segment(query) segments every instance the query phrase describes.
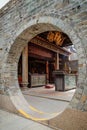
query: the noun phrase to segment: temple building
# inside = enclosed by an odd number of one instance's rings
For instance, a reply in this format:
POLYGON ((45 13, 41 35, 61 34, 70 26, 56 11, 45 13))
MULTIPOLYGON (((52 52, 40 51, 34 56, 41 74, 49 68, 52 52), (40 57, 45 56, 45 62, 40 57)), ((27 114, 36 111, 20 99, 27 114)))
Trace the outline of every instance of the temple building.
MULTIPOLYGON (((24 49, 20 57, 18 67, 18 80, 21 88, 22 87, 36 87, 45 85, 51 83, 49 84, 53 84, 54 82, 54 77, 53 72, 57 70, 59 71, 63 71, 64 73, 68 74, 72 73, 73 75, 77 73, 77 70, 78 66, 75 66, 74 61, 71 63, 69 60, 69 58, 72 53, 72 52, 67 49, 73 45, 71 41, 67 35, 62 32, 56 31, 49 31, 39 34, 29 41, 27 45, 24 49), (72 68, 71 65, 74 64, 74 65, 72 68)), ((75 84, 74 86, 76 86, 75 84)))
POLYGON ((0 130, 44 130, 54 130, 87 130, 87 0, 0 0, 0 4, 6 2, 8 3, 1 8, 0 11, 0 130), (16 114, 14 118, 12 113, 16 114), (7 114, 4 114, 6 110, 7 114), (24 118, 28 118, 23 121, 24 118), (50 87, 55 86, 52 88, 50 87))

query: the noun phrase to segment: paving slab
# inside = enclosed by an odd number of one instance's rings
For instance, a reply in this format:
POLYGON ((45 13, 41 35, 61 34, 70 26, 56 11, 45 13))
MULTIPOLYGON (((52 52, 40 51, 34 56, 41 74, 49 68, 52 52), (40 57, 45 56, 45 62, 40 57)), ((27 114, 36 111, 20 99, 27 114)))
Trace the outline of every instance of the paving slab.
POLYGON ((41 86, 43 87, 29 88, 26 90, 26 89, 23 91, 21 92, 25 95, 29 95, 34 96, 48 98, 53 99, 57 100, 56 99, 70 102, 73 96, 76 89, 74 89, 66 91, 55 91, 55 87, 51 88, 45 88, 45 86, 41 86))
POLYGON ((33 109, 39 112, 46 113, 44 114, 48 113, 46 114, 50 113, 48 114, 54 114, 55 112, 55 116, 59 115, 60 113, 64 111, 67 106, 68 106, 69 102, 60 101, 56 100, 49 99, 38 97, 28 95, 24 95, 25 98, 29 104, 30 109, 35 108, 33 109))
POLYGON ((0 130, 53 130, 53 129, 43 125, 39 123, 35 122, 31 120, 26 119, 22 117, 16 115, 2 110, 0 110, 0 130))

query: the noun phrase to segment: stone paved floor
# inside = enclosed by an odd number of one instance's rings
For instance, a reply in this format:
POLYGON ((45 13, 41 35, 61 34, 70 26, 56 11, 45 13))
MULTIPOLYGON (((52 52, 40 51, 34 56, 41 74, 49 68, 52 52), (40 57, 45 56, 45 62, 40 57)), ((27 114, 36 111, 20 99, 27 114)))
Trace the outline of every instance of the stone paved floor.
POLYGON ((49 99, 38 97, 28 95, 24 95, 24 96, 29 104, 29 105, 33 107, 37 110, 42 112, 51 114, 55 113, 57 115, 64 111, 67 106, 68 106, 69 102, 60 101, 56 100, 49 99))
POLYGON ((11 113, 4 111, 0 110, 0 130, 53 130, 53 129, 46 126, 42 125, 38 123, 24 118, 11 113))
POLYGON ((25 95, 24 96, 29 104, 31 109, 31 106, 34 110, 45 113, 45 114, 48 113, 52 113, 50 114, 56 113, 54 114, 58 115, 63 112, 68 105, 75 91, 75 89, 63 92, 55 91, 55 88, 47 89, 44 87, 39 87, 35 88, 29 88, 26 90, 21 92, 25 95))
MULTIPOLYGON (((50 89, 44 89, 44 87, 41 88, 36 88, 38 89, 32 88, 33 89, 28 89, 28 91, 23 91, 25 97, 31 106, 32 106, 41 111, 52 113, 57 112, 62 112, 60 111, 66 108, 63 108, 67 106, 69 102, 68 98, 71 96, 71 99, 75 90, 72 90, 64 92, 56 92, 55 93, 54 88, 50 89), (38 92, 39 93, 43 95, 41 95, 38 96, 38 92), (32 94, 36 94, 35 96, 31 96, 32 94), (67 96, 66 101, 65 98, 64 100, 65 96, 67 96), (59 96, 61 100, 58 100, 59 96), (48 96, 47 98, 45 97, 48 96), (39 92, 43 92, 41 93, 39 92), (45 93, 43 94, 42 93, 45 93)), ((42 122, 50 126, 54 127, 54 130, 87 130, 87 112, 83 112, 78 110, 68 109, 66 109, 63 113, 59 114, 60 115, 46 122, 42 122)), ((52 130, 52 128, 42 125, 38 123, 24 118, 13 114, 11 113, 0 110, 0 130, 52 130)))
POLYGON ((40 97, 48 98, 53 99, 57 99, 67 101, 71 101, 72 98, 74 94, 75 90, 76 89, 74 89, 67 91, 61 92, 63 91, 55 91, 55 87, 48 89, 43 86, 44 87, 30 88, 26 89, 28 90, 24 89, 26 90, 21 92, 25 95, 28 95, 40 97))
MULTIPOLYGON (((47 89, 43 87, 38 87, 40 88, 34 88, 23 91, 21 92, 23 92, 26 99, 29 103, 29 105, 30 105, 35 108, 35 109, 39 111, 43 111, 45 113, 61 113, 66 108, 69 103, 69 102, 64 101, 57 100, 54 99, 58 99, 60 95, 62 98, 62 100, 63 100, 63 96, 68 95, 67 100, 70 96, 71 93, 71 96, 74 92, 74 90, 70 92, 71 91, 68 91, 63 93, 63 92, 55 92, 54 88, 48 89, 47 89), (34 95, 35 93, 35 96, 30 96, 33 95, 34 95), (65 93, 66 93, 67 94, 63 94, 65 93), (39 97, 38 95, 39 93, 39 97)), ((24 118, 7 112, 0 110, 0 130, 33 130, 31 129, 40 130, 50 130, 52 129, 45 126, 40 124, 24 118)), ((67 101, 69 101, 68 99, 67 101)))

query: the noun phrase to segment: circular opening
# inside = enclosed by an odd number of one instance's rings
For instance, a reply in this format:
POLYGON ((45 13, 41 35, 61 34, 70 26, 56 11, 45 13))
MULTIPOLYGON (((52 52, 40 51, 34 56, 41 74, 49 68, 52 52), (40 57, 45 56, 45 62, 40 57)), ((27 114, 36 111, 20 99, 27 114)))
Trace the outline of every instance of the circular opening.
POLYGON ((22 53, 19 60, 18 67, 18 77, 19 85, 21 89, 24 96, 29 103, 30 104, 30 108, 36 111, 40 112, 45 113, 49 112, 53 114, 54 113, 58 114, 62 112, 66 108, 70 101, 75 91, 77 79, 78 65, 77 67, 78 61, 73 59, 71 62, 69 59, 70 55, 77 52, 74 52, 75 49, 72 47, 72 43, 68 36, 62 32, 56 31, 47 31, 42 33, 41 33, 36 36, 29 41, 27 45, 22 52, 22 53), (57 86, 56 83, 54 81, 55 79, 53 75, 53 72, 57 71, 55 70, 63 71, 66 75, 64 80, 67 79, 65 80, 67 81, 63 81, 64 74, 60 79, 59 79, 60 77, 57 79, 61 81, 62 79, 62 84, 57 83, 57 86), (63 84, 63 82, 65 82, 65 84, 63 84), (70 81, 71 83, 71 84, 69 83, 70 81), (68 50, 70 49, 71 51, 68 50), (61 37, 61 41, 60 39, 61 37), (59 46, 58 44, 59 42, 59 46))
MULTIPOLYGON (((23 50, 27 45, 29 41, 33 41, 31 39, 38 35, 38 34, 41 35, 41 33, 49 31, 50 33, 50 31, 63 32, 60 29, 55 26, 54 26, 50 24, 36 24, 38 25, 34 25, 29 28, 25 30, 17 37, 15 41, 12 45, 10 51, 9 50, 7 61, 5 65, 6 65, 4 69, 4 74, 6 71, 8 75, 6 76, 5 74, 4 77, 5 81, 9 91, 6 91, 9 93, 11 100, 19 112, 23 115, 28 118, 30 118, 34 120, 45 120, 51 118, 52 118, 58 114, 59 113, 45 113, 41 111, 38 112, 38 110, 34 108, 30 105, 27 103, 22 94, 19 88, 17 72, 18 72, 18 63, 21 53, 23 50), (37 113, 36 115, 34 114, 37 113), (8 71, 7 69, 8 67, 8 71)), ((73 106, 73 101, 72 99, 71 106, 73 106)), ((32 47, 32 44, 31 45, 32 47)), ((26 51, 25 52, 26 54, 26 51)))

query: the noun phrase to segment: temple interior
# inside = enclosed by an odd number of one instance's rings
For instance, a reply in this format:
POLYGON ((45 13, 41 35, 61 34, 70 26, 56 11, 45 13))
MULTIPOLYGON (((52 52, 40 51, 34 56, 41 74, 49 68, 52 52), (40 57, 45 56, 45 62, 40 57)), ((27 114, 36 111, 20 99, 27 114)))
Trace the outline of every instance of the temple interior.
MULTIPOLYGON (((71 41, 67 35, 62 32, 48 31, 50 32, 45 32, 38 35, 29 41, 28 46, 26 46, 21 55, 19 60, 18 67, 18 79, 20 87, 24 87, 26 83, 27 85, 27 87, 36 87, 45 85, 49 83, 50 84, 54 84, 54 76, 53 72, 56 71, 63 73, 66 75, 66 79, 69 82, 70 77, 73 77, 76 79, 75 81, 76 83, 78 73, 78 58, 76 58, 77 56, 76 51, 71 41), (23 59, 24 56, 24 61, 23 59), (68 78, 69 76, 69 80, 68 78)), ((72 78, 72 83, 74 79, 72 78)), ((64 82, 63 80, 62 82, 64 82)), ((75 84, 74 86, 76 86, 75 84)))

